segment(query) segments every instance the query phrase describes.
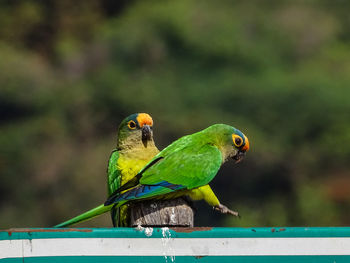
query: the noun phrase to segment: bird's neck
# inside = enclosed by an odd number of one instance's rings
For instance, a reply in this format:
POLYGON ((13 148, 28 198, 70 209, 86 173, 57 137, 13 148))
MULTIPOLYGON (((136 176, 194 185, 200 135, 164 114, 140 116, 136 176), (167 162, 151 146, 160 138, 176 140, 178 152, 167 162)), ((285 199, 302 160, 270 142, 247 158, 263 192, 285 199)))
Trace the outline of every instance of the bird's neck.
POLYGON ((234 157, 232 156, 236 153, 233 150, 233 149, 232 145, 223 145, 225 146, 220 146, 218 147, 222 154, 222 160, 223 158, 222 162, 224 163, 229 157, 234 157))
POLYGON ((139 159, 146 159, 152 157, 158 153, 159 151, 155 145, 153 139, 142 142, 138 136, 129 136, 127 139, 118 141, 117 148, 120 154, 124 156, 125 158, 130 159, 138 160, 139 159))

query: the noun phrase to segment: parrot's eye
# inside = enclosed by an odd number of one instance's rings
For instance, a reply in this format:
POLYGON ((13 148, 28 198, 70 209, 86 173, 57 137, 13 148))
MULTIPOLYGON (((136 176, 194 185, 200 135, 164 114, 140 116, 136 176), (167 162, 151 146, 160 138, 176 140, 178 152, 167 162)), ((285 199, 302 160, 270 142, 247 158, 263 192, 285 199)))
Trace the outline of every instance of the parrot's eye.
POLYGON ((240 136, 233 134, 232 136, 234 145, 237 147, 238 147, 242 146, 243 142, 243 140, 240 136))
POLYGON ((135 129, 136 127, 136 123, 132 120, 128 122, 128 127, 131 129, 135 129))

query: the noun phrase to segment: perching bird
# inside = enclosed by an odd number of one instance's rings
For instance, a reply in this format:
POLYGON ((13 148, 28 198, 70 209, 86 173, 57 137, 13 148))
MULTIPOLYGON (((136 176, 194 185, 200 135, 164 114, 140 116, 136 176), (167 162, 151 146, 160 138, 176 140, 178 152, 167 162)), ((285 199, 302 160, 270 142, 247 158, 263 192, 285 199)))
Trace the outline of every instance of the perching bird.
MULTIPOLYGON (((191 135, 185 136, 174 142, 158 154, 132 179, 116 190, 105 203, 86 213, 77 217, 91 217, 99 215, 109 210, 113 207, 120 207, 129 202, 144 199, 170 199, 185 195, 189 196, 195 200, 199 200, 203 199, 210 205, 222 213, 226 213, 237 216, 238 213, 229 209, 220 203, 208 184, 215 176, 221 166, 230 156, 238 163, 249 149, 249 142, 246 136, 238 130, 230 126, 222 124, 216 124, 204 130, 191 135)), ((71 224, 72 219, 66 222, 55 227, 63 227, 71 224)), ((81 221, 79 220, 72 223, 81 221)))
POLYGON ((222 124, 217 124, 194 134, 183 137, 174 142, 159 153, 132 179, 115 191, 108 199, 105 203, 105 207, 113 206, 118 207, 130 202, 142 199, 152 199, 173 198, 184 195, 187 195, 196 200, 203 199, 210 205, 222 213, 228 213, 237 216, 238 213, 229 209, 220 203, 208 184, 216 175, 221 165, 230 157, 239 162, 249 148, 249 142, 246 136, 241 132, 233 127, 222 124))
MULTIPOLYGON (((109 160, 107 172, 108 178, 108 197, 119 188, 134 177, 139 172, 159 151, 155 145, 153 138, 153 131, 152 133, 153 122, 152 118, 146 113, 138 113, 130 116, 123 120, 118 130, 118 140, 116 149, 112 153, 109 160)), ((128 226, 128 219, 129 215, 127 206, 122 206, 117 208, 113 208, 111 211, 113 226, 128 226)))
MULTIPOLYGON (((122 121, 118 129, 118 137, 116 149, 112 151, 108 164, 107 173, 108 195, 109 196, 119 188, 134 177, 159 151, 155 145, 152 132, 153 122, 151 116, 145 113, 137 113, 129 116, 122 121)), ((102 205, 99 206, 54 227, 64 227, 84 221, 88 220, 96 216, 111 210, 112 221, 114 226, 128 226, 128 221, 129 215, 127 205, 116 207, 106 207, 102 205)))

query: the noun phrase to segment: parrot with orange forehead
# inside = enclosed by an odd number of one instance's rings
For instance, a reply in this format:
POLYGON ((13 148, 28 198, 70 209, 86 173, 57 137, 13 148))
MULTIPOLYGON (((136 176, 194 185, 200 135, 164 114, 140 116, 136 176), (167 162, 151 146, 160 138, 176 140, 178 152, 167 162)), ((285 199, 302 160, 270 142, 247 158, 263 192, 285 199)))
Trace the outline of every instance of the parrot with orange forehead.
MULTIPOLYGON (((95 216, 101 214, 112 209, 122 207, 126 204, 142 200, 155 199, 159 200, 164 199, 171 199, 183 196, 188 196, 194 200, 203 200, 220 212, 226 214, 238 216, 237 212, 231 210, 220 202, 208 184, 215 176, 223 163, 230 157, 238 163, 249 149, 249 140, 242 132, 231 126, 223 124, 216 124, 196 133, 182 137, 171 144, 152 158, 135 176, 112 193, 105 203, 96 208, 95 211, 88 211, 95 216)), ((55 227, 67 226, 63 223, 55 227)))
POLYGON ((186 195, 195 200, 203 199, 210 205, 222 213, 238 216, 238 213, 229 209, 225 205, 221 204, 209 185, 210 181, 214 178, 223 163, 231 156, 238 163, 249 149, 249 142, 247 137, 239 130, 231 126, 223 124, 216 124, 194 134, 185 136, 177 140, 160 152, 135 176, 125 184, 117 189, 105 202, 105 207, 120 207, 128 203, 145 199, 165 199, 174 198, 179 196, 186 195))
MULTIPOLYGON (((122 121, 118 128, 118 132, 116 149, 112 151, 108 164, 107 171, 107 176, 108 196, 109 196, 135 176, 159 151, 155 145, 153 138, 153 130, 152 132, 153 122, 151 116, 145 113, 137 113, 129 116, 122 121)), ((82 214, 69 220, 55 226, 56 227, 64 227, 84 221, 85 221, 111 210, 112 221, 114 226, 128 226, 129 217, 128 206, 127 204, 119 207, 107 207, 101 205, 82 214)))

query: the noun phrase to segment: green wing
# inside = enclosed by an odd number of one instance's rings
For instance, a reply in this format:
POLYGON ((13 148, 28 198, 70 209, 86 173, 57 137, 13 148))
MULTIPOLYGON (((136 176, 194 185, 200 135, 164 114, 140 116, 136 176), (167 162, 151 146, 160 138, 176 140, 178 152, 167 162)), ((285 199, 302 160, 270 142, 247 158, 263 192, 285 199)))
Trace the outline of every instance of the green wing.
POLYGON ((184 189, 190 189, 208 184, 214 177, 220 168, 222 161, 222 155, 218 148, 212 145, 183 145, 173 152, 169 151, 165 155, 163 151, 152 160, 135 178, 133 185, 129 185, 129 187, 126 191, 121 193, 117 190, 104 204, 109 205, 123 201, 149 198, 184 189))
POLYGON ((121 181, 121 174, 119 170, 117 168, 117 163, 119 156, 119 154, 117 150, 113 150, 110 156, 107 169, 108 192, 108 195, 110 195, 120 187, 121 181))
MULTIPOLYGON (((109 159, 107 170, 108 190, 108 196, 109 196, 118 189, 121 185, 121 174, 120 170, 117 169, 117 164, 119 157, 119 153, 116 149, 114 150, 113 150, 109 159)), ((120 225, 120 208, 115 207, 111 207, 111 217, 113 224, 114 228, 115 227, 120 225)))
POLYGON ((149 161, 147 165, 143 168, 140 171, 136 176, 122 186, 116 188, 115 191, 109 196, 114 196, 119 195, 120 192, 125 191, 131 188, 136 186, 140 183, 140 179, 145 171, 146 171, 157 164, 157 163, 165 157, 176 152, 180 151, 187 146, 192 142, 193 135, 189 135, 181 138, 177 140, 168 146, 160 152, 149 161))
POLYGON ((140 184, 147 185, 155 185, 165 181, 172 184, 185 186, 186 189, 190 189, 207 184, 214 178, 220 167, 222 162, 222 155, 218 148, 212 145, 205 144, 207 145, 195 146, 191 145, 178 150, 167 154, 160 160, 143 172, 140 180, 140 184))

